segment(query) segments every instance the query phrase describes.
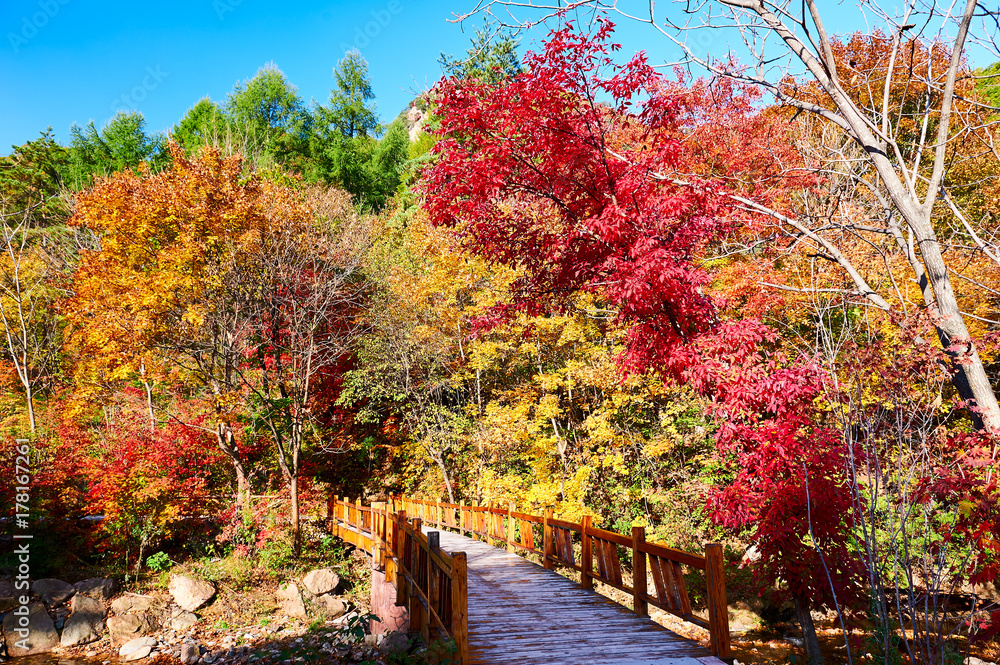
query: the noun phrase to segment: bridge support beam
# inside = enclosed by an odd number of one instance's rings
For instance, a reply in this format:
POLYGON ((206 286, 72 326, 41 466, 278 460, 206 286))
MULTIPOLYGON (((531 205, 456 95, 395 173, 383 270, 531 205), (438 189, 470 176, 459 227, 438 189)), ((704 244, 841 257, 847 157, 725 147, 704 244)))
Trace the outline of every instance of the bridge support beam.
POLYGON ((370 603, 371 607, 371 613, 377 616, 380 620, 371 620, 370 625, 370 633, 375 634, 382 634, 390 632, 407 632, 409 628, 409 615, 406 607, 395 605, 397 591, 395 586, 386 580, 384 572, 373 569, 372 573, 370 603))

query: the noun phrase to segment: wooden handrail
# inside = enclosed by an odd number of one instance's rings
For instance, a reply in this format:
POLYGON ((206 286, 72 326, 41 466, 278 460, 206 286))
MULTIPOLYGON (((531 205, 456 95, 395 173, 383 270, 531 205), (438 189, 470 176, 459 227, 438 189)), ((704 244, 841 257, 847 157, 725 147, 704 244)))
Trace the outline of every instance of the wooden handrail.
POLYGON ((594 527, 588 515, 579 523, 554 518, 550 507, 542 516, 516 512, 512 505, 505 509, 495 506, 466 506, 464 501, 454 504, 403 497, 393 497, 392 502, 410 515, 419 517, 425 524, 459 531, 463 535, 470 534, 505 544, 509 552, 519 550, 540 556, 545 569, 566 568, 580 572, 582 587, 593 588, 594 579, 632 596, 633 610, 640 616, 648 616, 648 606, 652 605, 709 631, 712 654, 720 658, 731 658, 731 650, 722 545, 706 544, 703 556, 645 540, 645 527, 633 527, 631 534, 625 535, 594 527), (708 621, 693 614, 682 567, 706 572, 708 621), (631 550, 633 581, 629 586, 623 578, 619 548, 631 550), (540 527, 541 543, 537 543, 535 527, 540 527), (576 544, 580 548, 580 562, 576 561, 576 544))
POLYGON ((328 523, 332 534, 370 554, 375 567, 384 570, 386 579, 395 586, 397 593, 396 604, 407 606, 411 630, 419 630, 426 643, 433 637, 454 640, 459 663, 468 664, 467 565, 465 552, 448 553, 440 550, 438 532, 422 533, 423 518, 408 516, 407 510, 398 508, 403 502, 377 503, 370 506, 334 497, 328 501, 328 523))

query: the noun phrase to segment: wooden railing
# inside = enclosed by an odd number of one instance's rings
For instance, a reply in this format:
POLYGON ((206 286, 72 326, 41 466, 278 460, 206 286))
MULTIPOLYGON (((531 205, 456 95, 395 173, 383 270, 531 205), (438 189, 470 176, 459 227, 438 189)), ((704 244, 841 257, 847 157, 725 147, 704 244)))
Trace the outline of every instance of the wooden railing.
POLYGON ((542 516, 516 512, 512 506, 507 509, 430 501, 394 496, 392 502, 398 510, 419 518, 424 525, 456 530, 463 535, 471 535, 504 543, 510 552, 522 551, 540 556, 544 568, 564 567, 578 572, 583 588, 592 588, 595 580, 631 595, 634 612, 640 616, 648 616, 648 606, 652 605, 709 631, 711 652, 719 658, 731 658, 731 649, 724 572, 723 550, 720 544, 706 544, 704 555, 694 554, 646 541, 644 527, 633 527, 629 536, 593 527, 590 516, 584 516, 580 524, 553 518, 553 510, 548 508, 542 516), (704 572, 706 578, 707 620, 693 614, 684 576, 684 567, 704 572), (621 550, 632 550, 632 584, 627 584, 622 574, 621 550))
POLYGON ((468 664, 467 569, 466 553, 460 551, 452 554, 440 551, 438 532, 423 533, 421 517, 409 518, 396 501, 391 504, 381 503, 365 506, 359 500, 353 503, 345 499, 332 498, 328 503, 328 523, 332 534, 370 554, 376 567, 385 572, 386 580, 396 587, 396 605, 407 606, 410 629, 420 632, 426 643, 435 638, 453 641, 460 664, 468 664))

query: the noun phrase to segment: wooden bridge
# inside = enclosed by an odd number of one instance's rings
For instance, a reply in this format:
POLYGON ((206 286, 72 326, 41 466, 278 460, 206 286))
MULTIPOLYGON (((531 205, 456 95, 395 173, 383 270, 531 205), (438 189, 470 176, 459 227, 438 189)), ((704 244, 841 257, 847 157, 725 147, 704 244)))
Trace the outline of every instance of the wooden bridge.
POLYGON ((396 604, 408 607, 410 629, 421 633, 426 643, 436 639, 452 642, 461 665, 593 664, 597 665, 705 665, 731 659, 729 630, 721 545, 709 544, 703 556, 644 541, 644 528, 635 526, 630 537, 593 527, 587 515, 579 524, 555 519, 550 508, 541 516, 495 508, 394 497, 391 501, 366 506, 346 499, 329 501, 329 524, 333 534, 369 553, 396 590, 396 604), (709 650, 664 628, 648 618, 650 604, 710 631, 709 650), (707 593, 707 620, 693 614, 684 576, 684 568, 705 572, 707 593), (593 590, 595 580, 627 595, 633 607, 621 605, 593 590), (631 576, 622 573, 622 554, 632 559, 631 576), (557 567, 579 576, 579 583, 555 571, 557 567), (518 552, 539 557, 542 566, 518 556, 518 552))

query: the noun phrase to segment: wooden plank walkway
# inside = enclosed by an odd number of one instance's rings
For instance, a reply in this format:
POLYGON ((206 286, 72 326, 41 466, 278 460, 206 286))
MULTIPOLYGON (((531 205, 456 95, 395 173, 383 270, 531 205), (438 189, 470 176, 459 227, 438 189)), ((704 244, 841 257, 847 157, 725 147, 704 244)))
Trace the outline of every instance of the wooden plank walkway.
MULTIPOLYGON (((468 572, 468 613, 470 665, 723 665, 707 649, 666 629, 647 618, 637 617, 633 612, 553 571, 480 541, 440 530, 440 547, 447 552, 467 552, 468 572)), ((436 530, 425 527, 424 532, 436 530)))

